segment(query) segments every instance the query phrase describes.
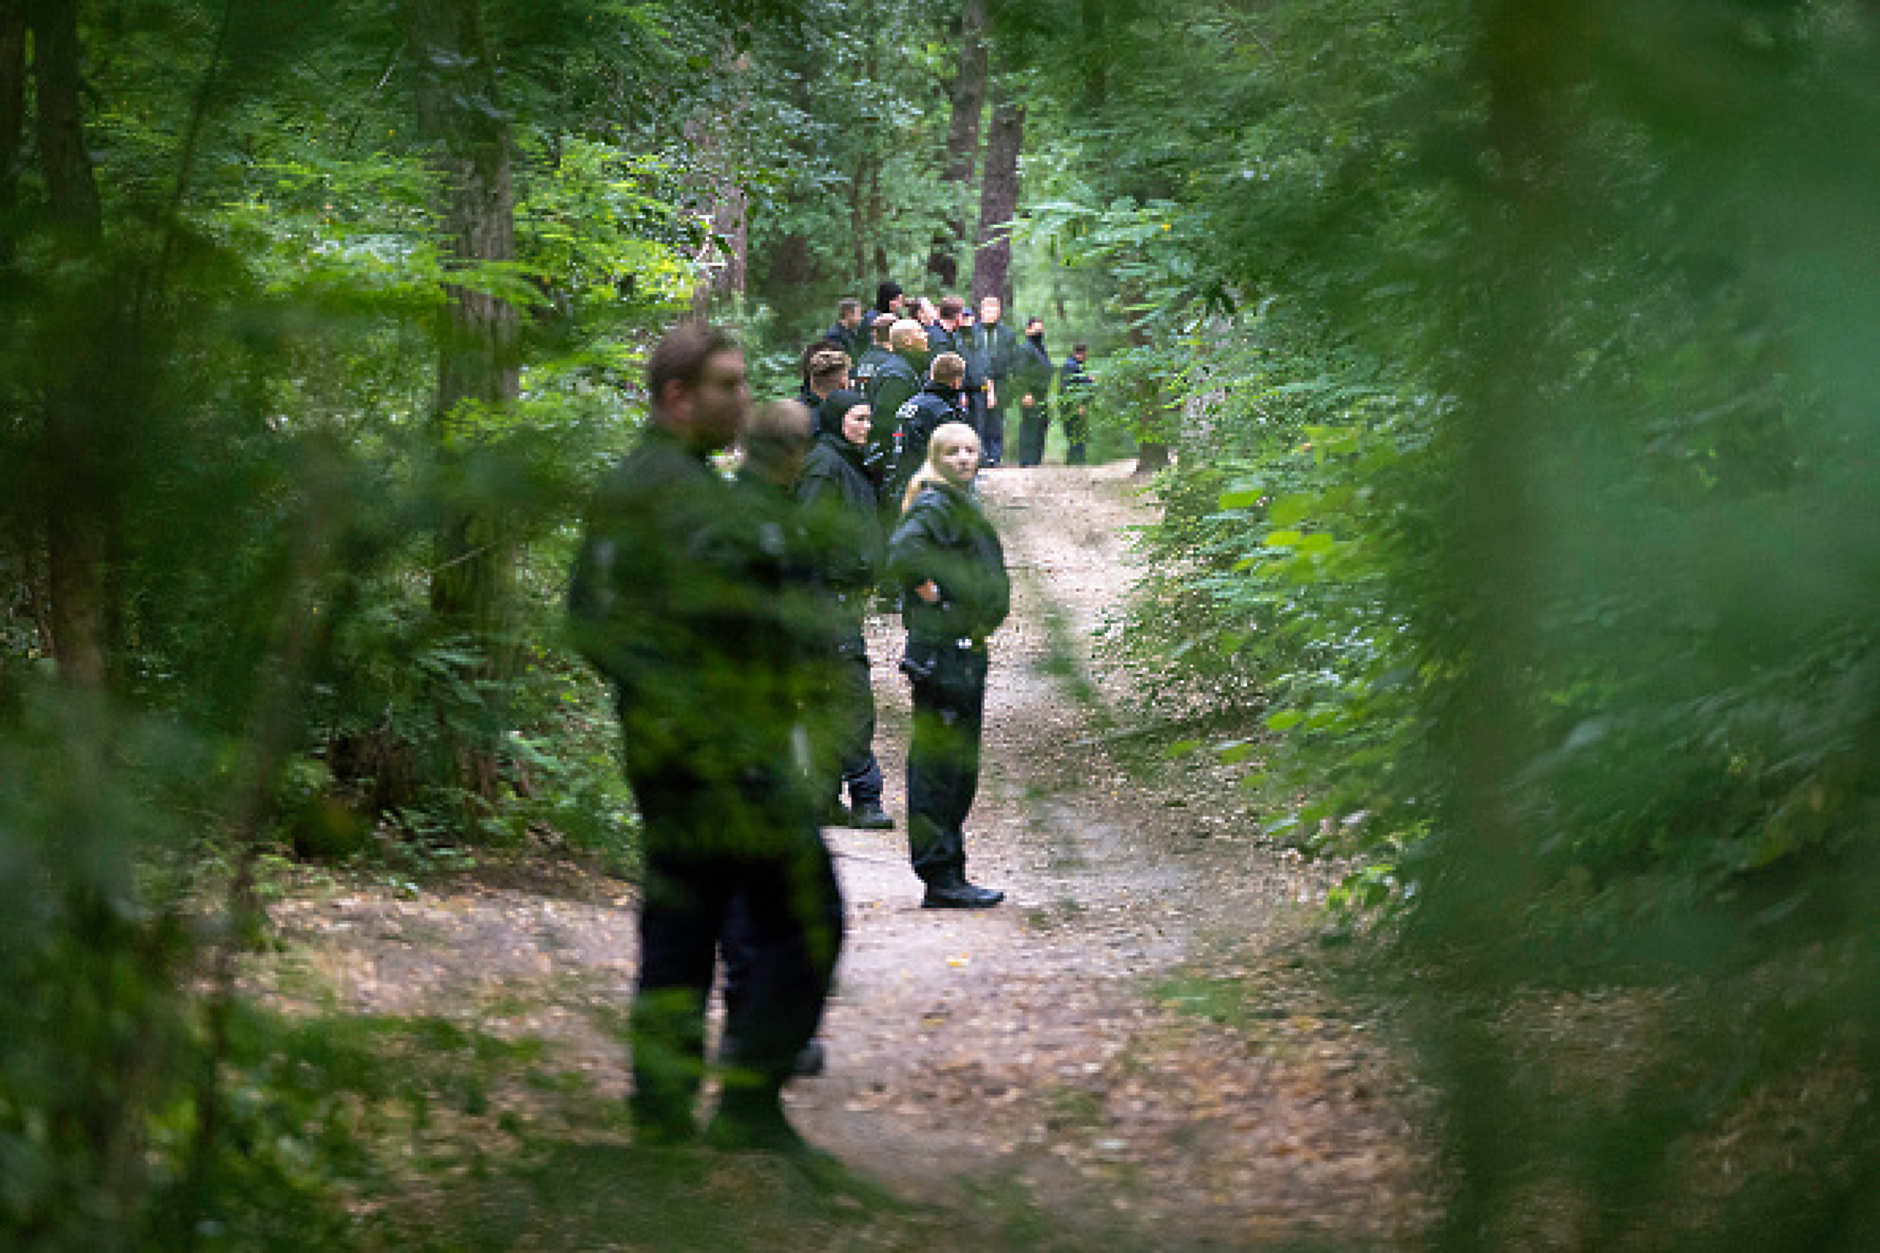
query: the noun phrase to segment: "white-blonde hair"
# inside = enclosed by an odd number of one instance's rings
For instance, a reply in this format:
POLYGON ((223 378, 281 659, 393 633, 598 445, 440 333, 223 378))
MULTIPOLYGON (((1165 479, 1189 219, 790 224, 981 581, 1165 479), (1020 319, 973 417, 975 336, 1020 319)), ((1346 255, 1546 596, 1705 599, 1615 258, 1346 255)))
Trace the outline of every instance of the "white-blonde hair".
POLYGON ((938 464, 939 450, 943 442, 956 442, 969 439, 977 452, 982 446, 977 432, 967 423, 954 421, 941 424, 931 435, 926 460, 910 481, 902 502, 901 510, 904 515, 911 507, 923 488, 931 483, 947 481, 938 464))

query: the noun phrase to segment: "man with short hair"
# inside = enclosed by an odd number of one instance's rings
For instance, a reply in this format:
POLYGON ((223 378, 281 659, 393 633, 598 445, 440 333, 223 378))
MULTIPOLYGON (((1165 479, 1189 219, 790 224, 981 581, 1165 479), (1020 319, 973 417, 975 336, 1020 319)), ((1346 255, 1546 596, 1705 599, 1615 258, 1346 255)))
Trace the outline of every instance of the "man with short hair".
POLYGON ((930 350, 937 355, 943 352, 962 353, 962 346, 959 335, 965 304, 961 297, 947 294, 936 307, 934 324, 928 331, 930 350))
POLYGON ((825 334, 825 339, 837 345, 853 359, 859 356, 862 349, 866 346, 861 334, 862 318, 862 305, 858 299, 846 298, 838 302, 838 319, 825 334))
POLYGON ((870 343, 858 359, 851 374, 851 386, 865 393, 869 391, 871 381, 883 362, 890 356, 890 333, 895 319, 889 314, 876 314, 871 311, 868 317, 870 343))
POLYGON ((982 441, 982 468, 996 467, 1002 463, 1005 429, 1006 382, 1014 375, 1018 350, 1018 337, 1001 322, 1003 307, 1000 298, 989 296, 981 300, 978 324, 971 330, 968 342, 969 367, 977 357, 985 380, 979 424, 982 441))
POLYGON ((1044 338, 1044 326, 1041 319, 1034 317, 1027 320, 1024 341, 1019 347, 1013 370, 1013 385, 1018 394, 1020 417, 1019 441, 1019 466, 1024 467, 1038 466, 1042 461, 1050 419, 1049 398, 1054 369, 1044 338))
POLYGON ((897 519, 903 507, 902 497, 914 475, 925 463, 933 431, 946 422, 964 421, 966 417, 963 389, 967 365, 959 353, 945 352, 933 357, 930 381, 915 395, 902 404, 894 417, 893 450, 883 503, 884 512, 897 519))
POLYGON ((822 341, 810 348, 804 362, 805 387, 795 400, 812 414, 818 411, 823 400, 838 390, 846 389, 849 385, 850 358, 847 353, 822 341))
MULTIPOLYGON (((616 689, 627 775, 642 815, 644 860, 640 969, 630 1022, 634 1084, 631 1109, 637 1139, 646 1144, 683 1144, 695 1135, 692 1107, 704 1076, 705 1012, 719 946, 734 911, 742 916, 744 962, 727 1006, 721 1102, 706 1137, 725 1147, 807 1151, 784 1115, 780 1092, 821 1018, 842 936, 840 892, 816 822, 816 797, 796 768, 804 693, 814 690, 815 673, 801 664, 816 649, 818 628, 798 618, 787 566, 761 508, 708 463, 737 436, 750 402, 742 352, 722 331, 687 323, 660 340, 648 361, 649 422, 596 495, 573 573, 569 604, 574 642, 616 689)), ((800 456, 808 435, 797 411, 773 433, 800 456)))
POLYGON ((880 488, 885 483, 891 460, 895 416, 901 406, 919 392, 930 359, 926 335, 918 323, 910 319, 902 319, 892 324, 890 332, 890 358, 877 367, 866 392, 871 407, 873 423, 866 463, 872 478, 880 488))

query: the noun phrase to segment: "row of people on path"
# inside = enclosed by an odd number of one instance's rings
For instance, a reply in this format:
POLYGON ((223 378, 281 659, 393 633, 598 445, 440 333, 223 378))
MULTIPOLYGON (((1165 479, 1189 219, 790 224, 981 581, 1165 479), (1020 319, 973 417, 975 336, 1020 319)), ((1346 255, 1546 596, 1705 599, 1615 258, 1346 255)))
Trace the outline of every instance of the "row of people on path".
MULTIPOLYGON (((875 416, 874 457, 884 463, 896 454, 889 442, 903 407, 937 382, 933 368, 948 354, 960 357, 965 369, 937 392, 980 437, 985 467, 998 467, 1005 460, 1007 415, 1015 410, 1018 417, 1018 464, 1024 467, 1041 464, 1052 416, 1051 389, 1055 380, 1067 447, 1066 464, 1083 464, 1087 454, 1090 396, 1095 382, 1087 371, 1088 345, 1079 342, 1061 365, 1054 365, 1045 342, 1043 320, 1027 318, 1022 339, 1003 323, 1003 302, 994 296, 981 300, 976 314, 959 296, 945 296, 936 303, 922 296, 910 304, 897 283, 881 284, 874 309, 864 312, 858 299, 840 301, 837 320, 808 354, 823 346, 845 352, 853 363, 852 382, 866 394, 875 416)), ((818 390, 805 360, 805 403, 818 403, 829 391, 818 390)))
POLYGON ((628 778, 643 818, 644 886, 640 917, 641 965, 631 1020, 636 1135, 645 1143, 687 1143, 697 1134, 692 1110, 705 1075, 705 1014, 719 953, 724 954, 726 1021, 719 1055, 720 1103, 705 1138, 721 1147, 805 1150, 785 1117, 780 1094, 814 1039, 843 939, 842 899, 821 829, 842 786, 850 792, 850 815, 891 827, 881 803, 881 772, 872 750, 874 707, 862 623, 875 588, 884 578, 901 599, 906 635, 901 668, 913 687, 914 725, 907 766, 910 856, 928 908, 988 908, 1004 895, 966 880, 964 824, 977 787, 989 638, 1008 614, 1010 586, 997 533, 972 494, 981 437, 964 421, 939 422, 900 492, 899 515, 887 514, 868 459, 876 428, 866 394, 842 385, 817 398, 815 413, 788 401, 752 409, 741 350, 723 332, 688 324, 666 335, 648 359, 649 424, 597 494, 573 573, 569 603, 575 643, 615 687, 628 778), (745 460, 728 481, 710 459, 740 439, 745 460))

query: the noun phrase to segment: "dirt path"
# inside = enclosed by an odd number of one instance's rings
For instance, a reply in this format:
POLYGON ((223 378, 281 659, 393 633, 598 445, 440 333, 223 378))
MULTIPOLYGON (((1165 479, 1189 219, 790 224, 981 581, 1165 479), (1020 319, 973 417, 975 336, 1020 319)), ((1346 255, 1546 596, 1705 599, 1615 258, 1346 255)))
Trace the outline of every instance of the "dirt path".
MULTIPOLYGON (((806 1135, 894 1193, 1028 1243, 1058 1247, 1397 1247, 1427 1221, 1425 1153, 1412 1131, 1407 1089, 1373 1023, 1324 989, 1305 930, 1327 878, 1256 843, 1235 806, 1231 780, 1202 766, 1164 770, 1160 782, 1138 783, 1103 749, 1106 709, 1087 694, 1124 690, 1129 677, 1091 655, 1131 579, 1120 536, 1142 509, 1121 466, 994 471, 983 492, 1002 528, 1015 578, 1014 620, 995 638, 984 781, 969 829, 969 874, 1009 893, 1003 908, 977 913, 921 911, 901 832, 832 831, 851 924, 837 992, 825 1025, 830 1071, 792 1088, 791 1107, 806 1135)), ((623 1085, 618 1024, 634 972, 631 896, 619 886, 577 876, 561 892, 469 886, 402 899, 382 890, 296 894, 275 909, 290 946, 270 983, 291 1000, 314 988, 349 1010, 454 1016, 492 1033, 552 1040, 558 1064, 587 1078, 586 1091, 613 1100, 623 1085)), ((893 623, 870 626, 891 810, 900 813, 908 704, 893 623)))

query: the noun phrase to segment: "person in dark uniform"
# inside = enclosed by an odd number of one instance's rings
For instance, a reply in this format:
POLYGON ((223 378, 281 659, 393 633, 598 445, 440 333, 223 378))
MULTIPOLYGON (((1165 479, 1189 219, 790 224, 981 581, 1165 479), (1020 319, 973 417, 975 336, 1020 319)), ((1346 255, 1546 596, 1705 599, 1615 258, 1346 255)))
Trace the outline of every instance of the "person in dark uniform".
POLYGON ((961 328, 965 306, 962 298, 956 295, 949 295, 942 298, 935 308, 934 322, 927 329, 929 349, 936 356, 943 352, 962 353, 961 328))
POLYGON ((999 298, 989 296, 980 301, 979 318, 969 337, 969 368, 977 358, 984 381, 982 407, 977 425, 981 433, 984 468, 1000 466, 1004 460, 1005 412, 1008 402, 1008 382, 1013 381, 1017 362, 1018 338, 1002 321, 1003 305, 999 298))
POLYGON ((1017 391, 1020 416, 1019 445, 1019 465, 1036 466, 1042 463, 1050 419, 1049 395, 1054 373, 1054 367, 1044 342, 1044 328, 1041 320, 1034 317, 1027 322, 1025 340, 1019 347, 1014 369, 1014 386, 1017 391))
POLYGON ((869 344, 857 360, 851 373, 851 386, 856 390, 867 393, 875 373, 891 354, 889 345, 891 329, 895 319, 890 315, 871 313, 869 317, 869 344))
POLYGON ((967 422, 963 389, 966 365, 958 353, 944 352, 933 358, 930 381, 895 413, 889 469, 884 488, 884 507, 891 517, 897 517, 906 486, 926 464, 930 441, 935 430, 949 422, 967 422))
POLYGON ((877 317, 885 315, 898 320, 903 314, 905 299, 903 288, 892 280, 886 280, 879 284, 874 309, 877 317))
POLYGON ((846 389, 827 398, 819 414, 819 433, 794 490, 807 516, 820 582, 832 600, 836 628, 829 688, 823 706, 823 733, 818 739, 819 794, 825 797, 829 824, 876 830, 892 829, 895 823, 882 806, 883 775, 872 747, 876 717, 863 624, 872 591, 884 570, 885 540, 876 490, 863 469, 863 458, 871 426, 869 408, 862 393, 846 389), (845 809, 840 798, 845 785, 850 803, 845 809))
POLYGON ((853 359, 859 356, 866 343, 862 329, 863 321, 862 305, 859 300, 850 298, 839 300, 837 321, 825 332, 824 339, 839 346, 853 359))
POLYGON ((644 885, 640 916, 641 963, 630 1023, 634 1085, 631 1109, 637 1139, 654 1144, 684 1143, 695 1135, 692 1106, 704 1075, 705 1013, 718 949, 734 911, 742 917, 744 961, 727 994, 722 1098, 706 1137, 720 1146, 805 1151, 784 1115, 780 1093, 821 1018, 842 937, 840 894, 808 784, 803 705, 817 677, 805 660, 827 652, 819 598, 794 587, 789 546, 773 505, 719 476, 706 459, 735 438, 749 403, 742 352, 721 332, 687 323, 662 338, 648 359, 649 424, 596 494, 573 574, 569 605, 574 643, 616 687, 627 774, 644 822, 644 885))
POLYGON ((1063 422, 1067 445, 1066 465, 1080 465, 1085 463, 1089 426, 1090 397, 1096 383, 1084 367, 1090 353, 1086 344, 1077 343, 1063 364, 1058 383, 1059 403, 1063 410, 1063 422))
POLYGON ((965 878, 964 824, 977 790, 988 659, 987 641, 1009 612, 1010 583, 997 533, 969 493, 980 455, 977 437, 965 423, 947 423, 933 433, 926 465, 909 486, 906 511, 889 544, 889 570, 902 591, 907 638, 901 667, 912 683, 914 717, 907 769, 910 856, 915 871, 924 884, 923 908, 988 908, 1001 902, 1004 893, 972 884, 965 878))
POLYGON ((865 461, 868 472, 879 490, 884 486, 892 462, 894 425, 899 408, 920 391, 930 358, 925 333, 913 319, 901 319, 891 325, 889 358, 878 365, 865 390, 871 409, 873 426, 865 461))

